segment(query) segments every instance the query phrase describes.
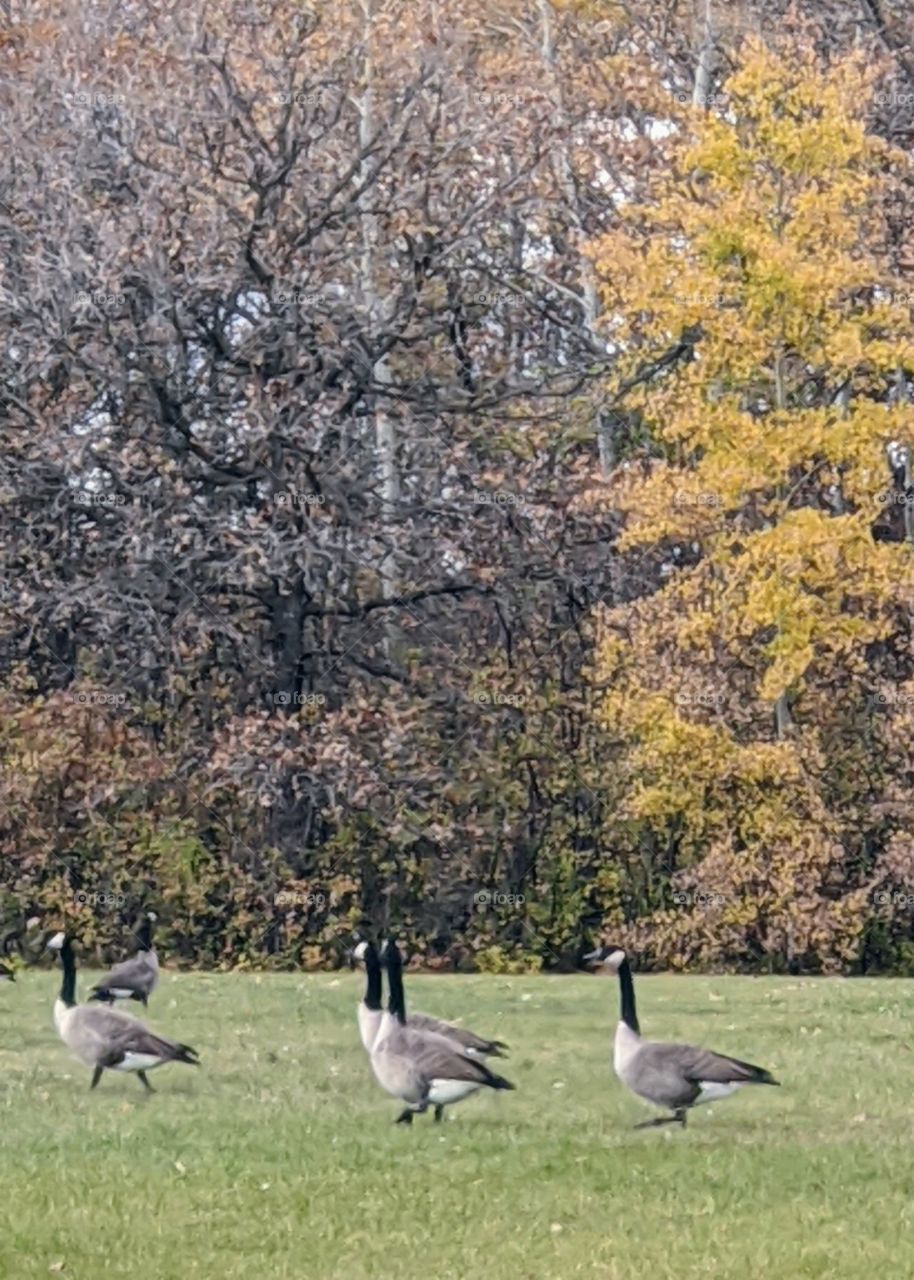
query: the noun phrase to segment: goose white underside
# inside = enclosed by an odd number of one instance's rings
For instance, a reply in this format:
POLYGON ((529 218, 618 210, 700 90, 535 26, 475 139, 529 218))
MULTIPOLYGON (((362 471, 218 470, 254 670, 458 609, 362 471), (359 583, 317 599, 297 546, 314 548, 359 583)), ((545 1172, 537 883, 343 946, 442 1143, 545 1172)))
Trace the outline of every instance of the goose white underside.
POLYGON ((434 1078, 431 1082, 428 1097, 429 1103, 433 1105, 446 1105, 458 1102, 476 1092, 481 1087, 478 1083, 459 1080, 434 1078))
POLYGON ((107 988, 108 993, 118 999, 128 999, 135 994, 131 989, 125 988, 107 988))
POLYGON ((726 1098, 742 1086, 742 1082, 733 1082, 727 1083, 698 1081, 701 1090, 701 1094, 692 1105, 695 1106, 726 1098))
POLYGON ((162 1065, 164 1060, 154 1055, 134 1053, 127 1053, 123 1061, 109 1069, 128 1072, 139 1071, 148 1071, 162 1065))

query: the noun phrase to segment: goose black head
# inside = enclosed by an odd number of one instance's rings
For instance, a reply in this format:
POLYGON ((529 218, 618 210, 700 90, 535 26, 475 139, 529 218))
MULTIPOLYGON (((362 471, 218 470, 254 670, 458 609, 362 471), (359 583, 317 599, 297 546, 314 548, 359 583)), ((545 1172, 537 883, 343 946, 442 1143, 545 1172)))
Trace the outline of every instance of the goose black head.
POLYGON ((350 969, 354 969, 365 965, 366 959, 370 951, 376 951, 371 941, 357 931, 352 934, 352 945, 345 949, 344 955, 350 969))
POLYGON ((602 945, 582 958, 582 963, 589 966, 593 970, 604 968, 614 973, 618 972, 626 957, 626 953, 624 949, 612 943, 602 945))

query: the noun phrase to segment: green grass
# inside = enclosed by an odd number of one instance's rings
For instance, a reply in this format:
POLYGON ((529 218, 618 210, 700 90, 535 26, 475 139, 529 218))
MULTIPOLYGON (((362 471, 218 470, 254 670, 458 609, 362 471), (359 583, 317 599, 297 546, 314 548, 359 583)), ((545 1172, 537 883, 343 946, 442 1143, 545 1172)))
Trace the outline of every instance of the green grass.
POLYGON ((469 1099, 440 1127, 420 1116, 411 1128, 392 1124, 399 1106, 375 1085, 354 1024, 362 980, 353 975, 165 975, 148 1015, 151 1025, 198 1047, 203 1067, 167 1066, 153 1075, 158 1094, 146 1100, 136 1079, 107 1073, 91 1095, 88 1074, 58 1042, 50 1016, 57 975, 30 970, 0 993, 0 1275, 16 1280, 60 1274, 73 1280, 189 1280, 469 1280, 567 1280, 579 1276, 613 1280, 749 1280, 753 1277, 909 1280, 914 1207, 914 982, 662 977, 636 978, 645 1034, 697 1041, 769 1066, 783 1082, 782 1089, 755 1089, 694 1113, 688 1127, 632 1131, 649 1110, 622 1089, 610 1071, 610 1038, 616 1015, 616 983, 591 977, 410 977, 406 994, 417 1009, 465 1019, 474 1029, 508 1040, 513 1052, 504 1069, 519 1091, 469 1099))

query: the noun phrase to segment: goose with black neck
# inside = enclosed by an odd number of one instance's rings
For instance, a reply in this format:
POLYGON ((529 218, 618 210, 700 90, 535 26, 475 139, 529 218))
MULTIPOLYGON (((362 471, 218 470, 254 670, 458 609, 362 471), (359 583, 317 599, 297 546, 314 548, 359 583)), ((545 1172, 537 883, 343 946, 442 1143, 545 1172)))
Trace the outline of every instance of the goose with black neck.
POLYGON ((744 1061, 687 1044, 654 1042, 642 1039, 637 1014, 633 977, 626 953, 621 947, 605 945, 585 956, 584 963, 603 968, 618 975, 620 992, 620 1019, 615 1030, 613 1062, 616 1075, 632 1092, 656 1106, 670 1110, 673 1114, 644 1121, 634 1127, 638 1129, 672 1123, 686 1127, 687 1112, 695 1106, 725 1098, 744 1085, 779 1085, 769 1071, 744 1061))
POLYGON ((483 1088, 498 1090, 514 1090, 514 1084, 491 1071, 481 1058, 464 1052, 448 1038, 435 1033, 416 1030, 408 1026, 402 974, 402 960, 394 939, 390 939, 384 946, 384 958, 388 974, 389 1003, 380 1020, 379 1030, 371 1050, 372 1067, 377 1080, 386 1091, 407 1104, 397 1119, 397 1123, 411 1124, 414 1114, 423 1114, 431 1104, 435 1109, 435 1120, 440 1122, 446 1106, 460 1101, 483 1088))
POLYGON ((199 1065, 198 1054, 191 1047, 154 1033, 136 1018, 119 1010, 102 1006, 78 1005, 76 998, 76 964, 72 939, 63 932, 58 932, 47 943, 48 948, 59 953, 62 970, 62 981, 59 995, 54 1004, 54 1022, 60 1038, 75 1057, 93 1071, 90 1090, 96 1087, 104 1070, 135 1072, 147 1092, 154 1092, 147 1076, 148 1072, 171 1061, 199 1065))
MULTIPOLYGON (((464 1027, 426 1013, 411 1011, 407 1014, 407 1025, 414 1030, 439 1034, 452 1041, 459 1050, 472 1056, 491 1057, 505 1057, 508 1046, 503 1041, 482 1037, 464 1027)), ((373 954, 373 963, 383 965, 384 957, 378 960, 377 953, 372 944, 357 934, 354 938, 355 946, 349 954, 353 963, 365 964, 368 981, 365 1000, 360 1004, 359 1018, 361 1030, 364 1021, 372 1027, 371 1035, 375 1034, 381 1017, 381 978, 380 967, 373 979, 369 971, 367 958, 371 947, 373 954), (368 1000, 374 1000, 375 1004, 369 1006, 368 1000), (377 1011, 370 1015, 369 1009, 377 1011)), ((363 1032, 362 1041, 365 1048, 370 1049, 363 1032)))

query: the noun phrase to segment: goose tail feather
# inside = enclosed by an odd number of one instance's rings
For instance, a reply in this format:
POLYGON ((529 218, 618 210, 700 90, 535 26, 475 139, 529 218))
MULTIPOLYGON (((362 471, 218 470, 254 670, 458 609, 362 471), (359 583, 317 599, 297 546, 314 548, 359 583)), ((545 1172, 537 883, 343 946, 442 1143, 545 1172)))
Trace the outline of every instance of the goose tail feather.
POLYGON ((493 1072, 489 1072, 485 1082, 490 1087, 497 1090, 515 1090, 516 1086, 511 1082, 505 1078, 493 1072))

